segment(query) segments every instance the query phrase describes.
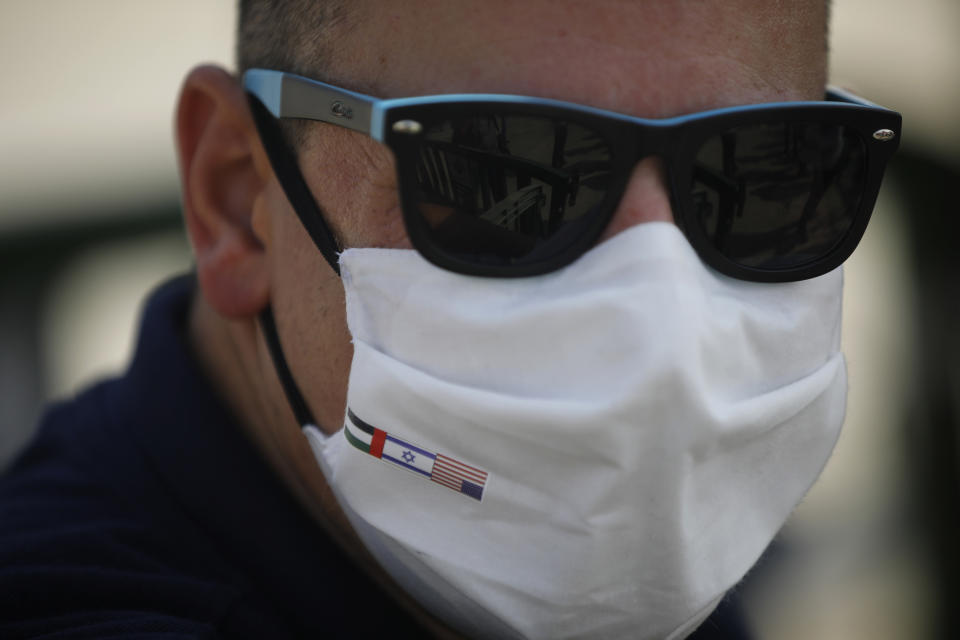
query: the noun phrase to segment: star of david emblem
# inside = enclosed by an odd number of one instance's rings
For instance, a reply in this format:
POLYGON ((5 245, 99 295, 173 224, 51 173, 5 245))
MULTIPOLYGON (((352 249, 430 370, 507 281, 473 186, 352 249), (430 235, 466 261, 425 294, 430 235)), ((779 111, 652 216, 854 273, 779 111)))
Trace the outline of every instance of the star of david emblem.
POLYGON ((405 450, 402 455, 403 460, 408 463, 413 463, 415 459, 415 455, 409 450, 405 450))

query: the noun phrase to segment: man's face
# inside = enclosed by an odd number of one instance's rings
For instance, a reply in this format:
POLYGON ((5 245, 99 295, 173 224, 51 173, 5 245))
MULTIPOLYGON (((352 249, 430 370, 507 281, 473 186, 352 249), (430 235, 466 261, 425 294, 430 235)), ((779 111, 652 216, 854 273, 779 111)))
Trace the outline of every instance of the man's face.
MULTIPOLYGON (((453 0, 350 0, 348 16, 335 30, 323 80, 384 98, 445 93, 509 93, 564 100, 643 117, 664 117, 730 105, 823 98, 826 65, 824 0, 672 0, 633 2, 626 0, 453 0)), ((316 248, 275 180, 268 180, 255 199, 252 228, 264 248, 268 266, 269 294, 288 365, 321 429, 331 434, 342 426, 352 351, 346 320, 343 284, 316 248)), ((385 147, 356 132, 311 121, 299 152, 300 167, 327 220, 345 247, 410 247, 401 217, 393 156, 385 147)), ((272 417, 257 425, 277 465, 306 503, 341 532, 348 530, 304 437, 293 425, 290 410, 261 340, 254 389, 266 389, 266 401, 253 400, 272 417)), ((640 160, 603 240, 633 225, 674 219, 656 159, 640 160)))
MULTIPOLYGON (((643 117, 665 117, 728 105, 822 98, 825 80, 825 3, 821 0, 709 0, 659 1, 483 0, 479 1, 411 0, 393 3, 359 0, 350 3, 350 16, 334 38, 326 80, 385 98, 442 93, 510 93, 560 99, 643 117)), ((343 310, 342 288, 274 186, 272 202, 288 212, 274 223, 272 298, 282 332, 300 342, 288 355, 292 368, 323 428, 335 431, 342 418, 351 350, 343 310)), ((346 246, 409 247, 401 219, 391 152, 358 133, 311 122, 300 159, 304 174, 322 209, 346 246)), ((605 237, 632 225, 654 220, 673 220, 656 161, 641 162, 605 237)))

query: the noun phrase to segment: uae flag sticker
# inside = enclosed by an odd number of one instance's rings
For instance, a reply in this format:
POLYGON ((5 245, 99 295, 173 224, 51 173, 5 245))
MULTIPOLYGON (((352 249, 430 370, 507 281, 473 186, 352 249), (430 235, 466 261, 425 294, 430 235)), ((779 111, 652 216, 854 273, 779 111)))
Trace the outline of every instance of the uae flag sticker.
POLYGON ((345 425, 344 433, 349 443, 356 448, 377 458, 393 464, 480 502, 489 476, 487 472, 442 454, 431 452, 368 424, 359 418, 348 407, 348 419, 345 425))

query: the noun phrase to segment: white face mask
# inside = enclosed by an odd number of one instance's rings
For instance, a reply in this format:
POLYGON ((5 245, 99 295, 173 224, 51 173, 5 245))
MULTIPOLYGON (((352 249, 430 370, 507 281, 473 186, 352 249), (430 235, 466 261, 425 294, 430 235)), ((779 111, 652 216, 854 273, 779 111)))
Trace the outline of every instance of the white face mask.
POLYGON ((328 438, 311 425, 305 428, 325 475, 362 540, 391 576, 435 615, 468 636, 482 638, 681 638, 694 629, 756 560, 820 472, 833 447, 845 412, 845 369, 839 346, 842 274, 839 270, 814 280, 785 284, 748 283, 719 276, 704 267, 679 230, 671 224, 649 223, 622 232, 561 271, 530 279, 481 279, 449 273, 432 266, 411 250, 349 249, 341 257, 349 326, 354 340, 346 429, 328 438))

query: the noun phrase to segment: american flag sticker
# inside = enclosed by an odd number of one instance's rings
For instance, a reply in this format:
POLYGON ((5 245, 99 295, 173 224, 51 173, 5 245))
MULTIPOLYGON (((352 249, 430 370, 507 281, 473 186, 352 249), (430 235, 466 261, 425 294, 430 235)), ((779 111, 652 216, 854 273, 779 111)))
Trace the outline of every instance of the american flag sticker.
POLYGON ((430 479, 436 482, 477 500, 481 500, 488 476, 487 472, 443 455, 437 453, 431 473, 430 479))
POLYGON ((348 407, 348 418, 344 430, 345 436, 350 444, 360 450, 384 461, 421 476, 480 502, 488 479, 488 472, 442 454, 431 452, 409 442, 370 425, 359 418, 348 407))

